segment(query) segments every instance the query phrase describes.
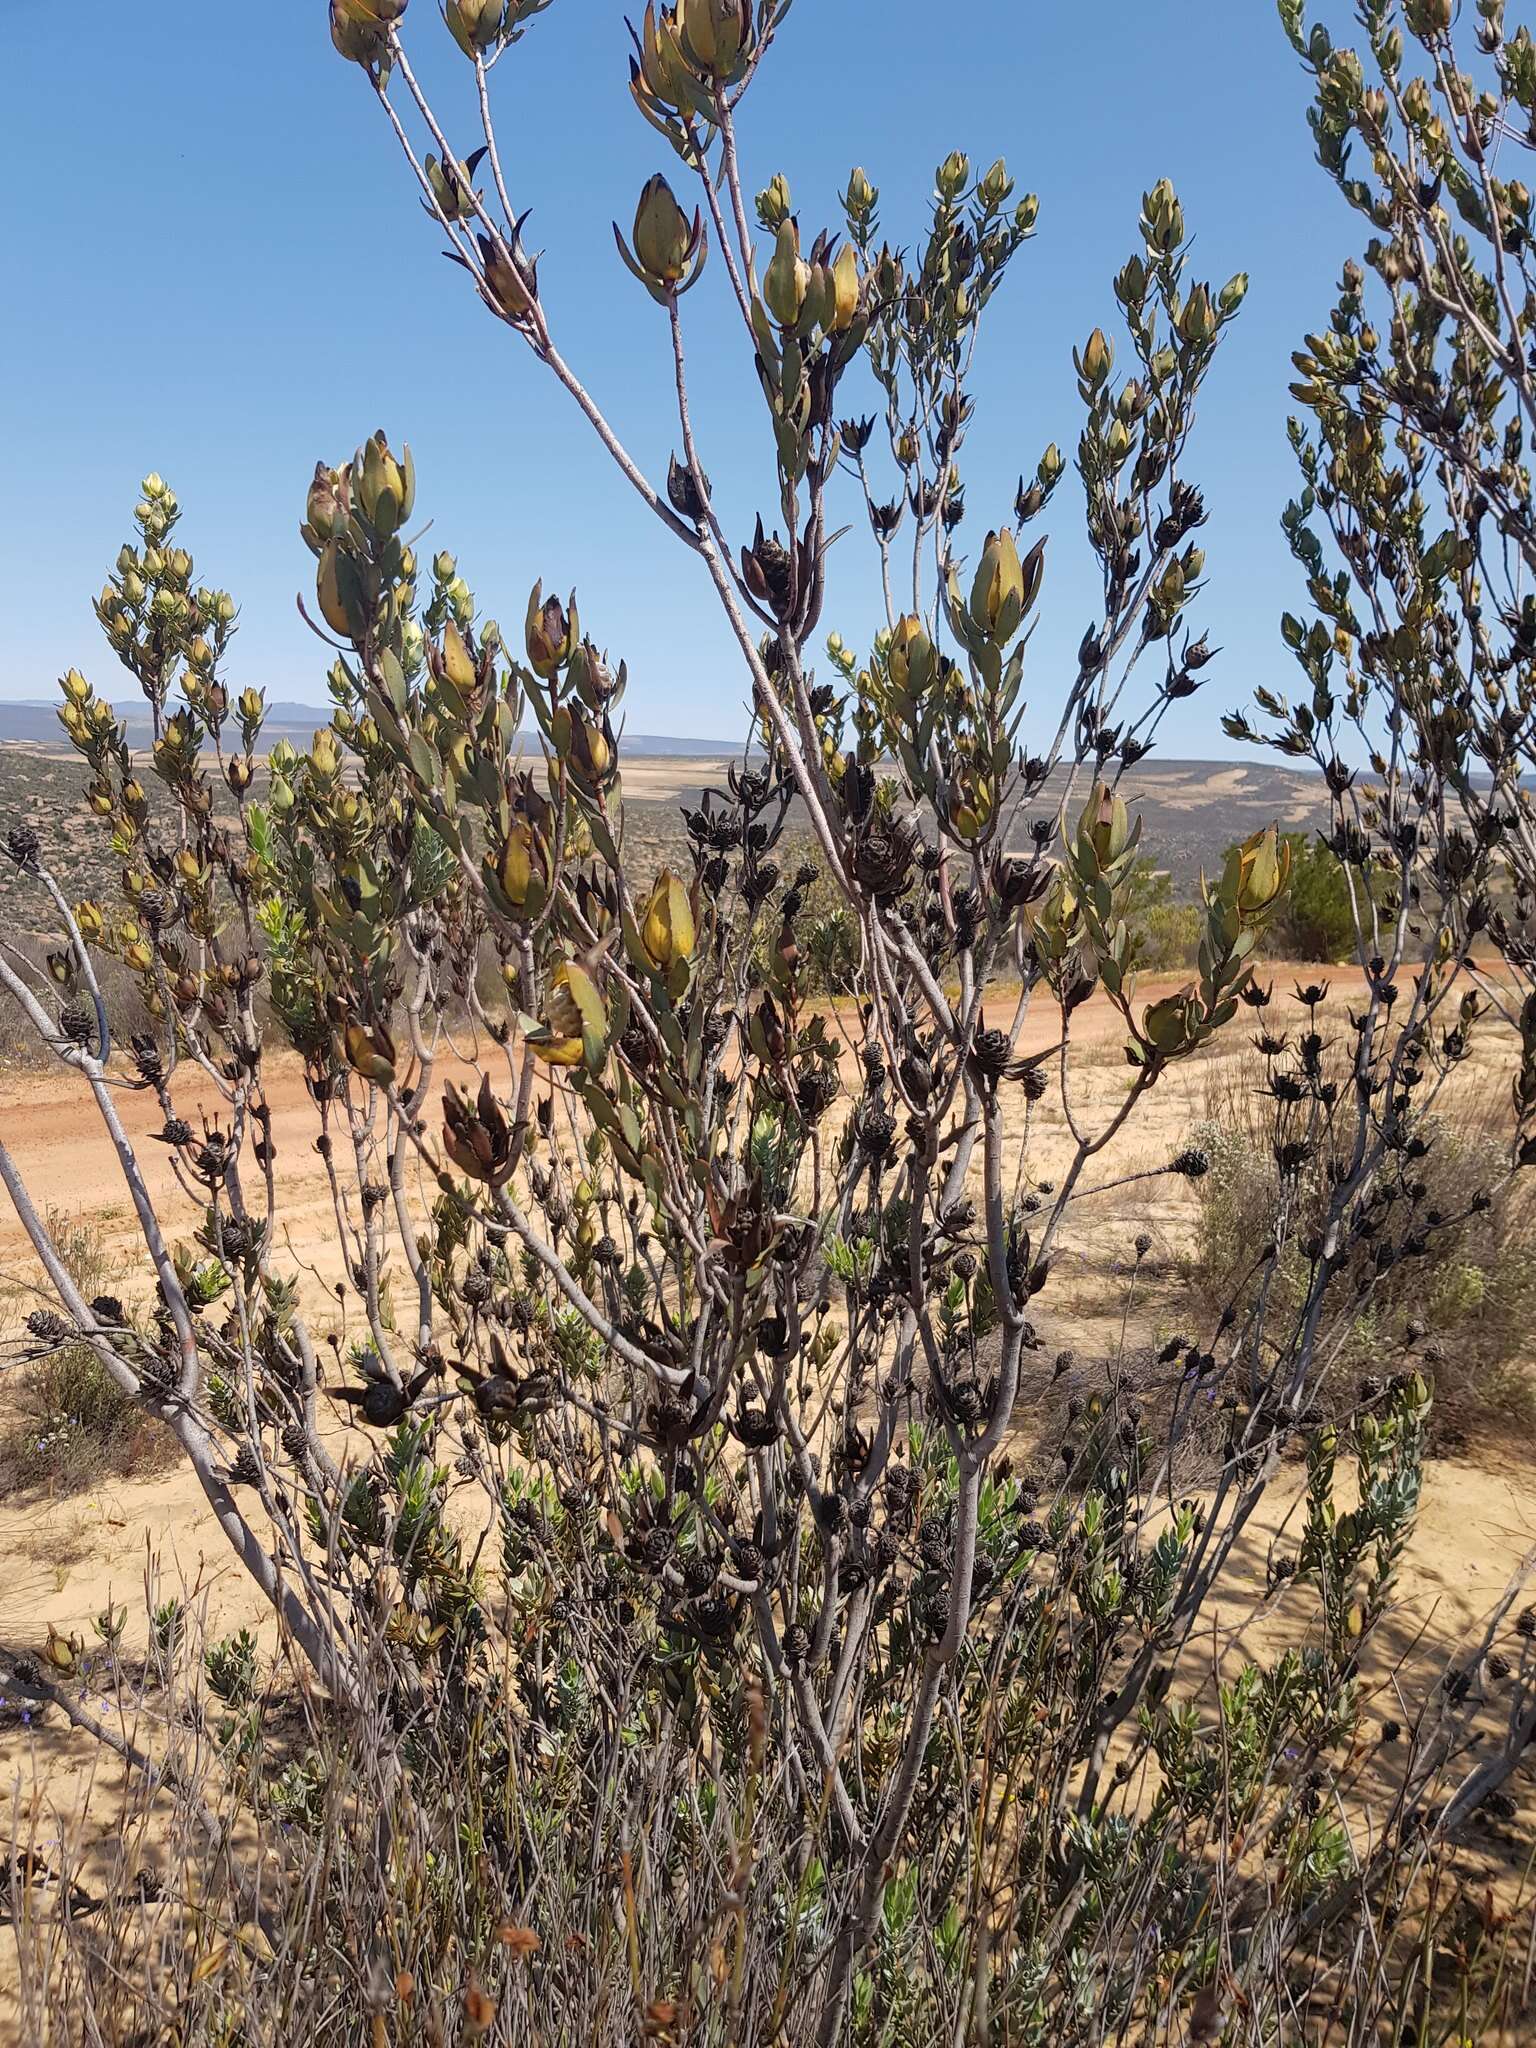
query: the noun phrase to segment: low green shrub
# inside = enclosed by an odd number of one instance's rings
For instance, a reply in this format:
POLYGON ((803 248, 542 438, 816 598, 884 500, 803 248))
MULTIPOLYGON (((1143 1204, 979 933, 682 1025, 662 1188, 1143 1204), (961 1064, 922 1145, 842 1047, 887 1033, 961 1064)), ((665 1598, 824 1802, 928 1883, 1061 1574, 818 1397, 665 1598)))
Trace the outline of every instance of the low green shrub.
MULTIPOLYGON (((23 1327, 6 1351, 15 1353, 7 1399, 0 1421, 0 1484, 11 1489, 70 1493, 87 1487, 107 1476, 124 1476, 171 1455, 171 1439, 112 1379, 89 1344, 70 1335, 52 1311, 34 1309, 22 1312, 23 1327)), ((99 1226, 86 1219, 64 1217, 54 1212, 48 1225, 69 1273, 87 1301, 106 1302, 117 1268, 99 1226)))
POLYGON ((1368 919, 1370 893, 1380 891, 1359 865, 1349 870, 1330 847, 1305 832, 1285 835, 1292 854, 1291 878, 1286 898, 1273 927, 1272 949, 1277 957, 1326 965, 1353 957, 1357 948, 1356 907, 1368 919))
POLYGON ((1172 875, 1156 868, 1150 860, 1137 861, 1126 886, 1123 912, 1130 934, 1134 966, 1148 972, 1173 972, 1195 964, 1203 923, 1200 906, 1175 900, 1172 875))

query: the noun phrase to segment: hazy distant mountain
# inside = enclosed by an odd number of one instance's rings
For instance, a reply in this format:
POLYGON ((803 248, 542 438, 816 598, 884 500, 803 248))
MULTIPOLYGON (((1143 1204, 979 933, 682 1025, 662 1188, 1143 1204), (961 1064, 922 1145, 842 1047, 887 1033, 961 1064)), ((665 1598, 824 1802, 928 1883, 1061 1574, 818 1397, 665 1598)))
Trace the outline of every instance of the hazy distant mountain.
MULTIPOLYGON (((0 702, 0 742, 15 741, 48 746, 65 744, 55 711, 57 700, 29 699, 0 702)), ((636 756, 662 756, 674 758, 719 758, 740 750, 742 742, 636 734, 625 730, 623 737, 624 752, 636 756)), ((330 719, 330 706, 279 700, 269 703, 262 737, 267 746, 284 737, 296 742, 309 736, 330 719)), ((146 744, 149 732, 147 709, 142 700, 114 705, 117 715, 126 721, 130 746, 146 744)))

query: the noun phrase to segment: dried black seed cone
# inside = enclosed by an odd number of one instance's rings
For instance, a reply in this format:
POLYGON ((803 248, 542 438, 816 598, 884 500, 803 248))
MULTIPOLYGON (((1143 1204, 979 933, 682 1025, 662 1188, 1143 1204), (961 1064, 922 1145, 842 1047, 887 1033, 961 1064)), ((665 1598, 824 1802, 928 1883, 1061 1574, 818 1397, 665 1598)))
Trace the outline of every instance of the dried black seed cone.
POLYGON ((9 828, 6 839, 6 849, 12 860, 22 869, 30 869, 35 865, 40 848, 40 839, 35 829, 26 824, 17 824, 9 828))

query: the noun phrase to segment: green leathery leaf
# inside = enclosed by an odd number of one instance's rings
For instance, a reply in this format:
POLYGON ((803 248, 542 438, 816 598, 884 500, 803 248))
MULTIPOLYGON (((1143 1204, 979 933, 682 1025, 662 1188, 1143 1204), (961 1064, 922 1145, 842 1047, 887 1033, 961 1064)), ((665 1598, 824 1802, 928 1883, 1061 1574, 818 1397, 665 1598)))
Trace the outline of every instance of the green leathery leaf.
POLYGON ((619 865, 618 849, 606 819, 595 811, 587 811, 587 824, 595 848, 609 866, 616 869, 619 865))
POLYGON ((407 749, 411 768, 421 782, 429 788, 438 782, 438 765, 431 749, 419 731, 412 730, 408 736, 407 749))
POLYGON ((377 665, 389 702, 395 713, 402 720, 406 717, 409 705, 409 693, 405 675, 398 659, 390 648, 382 648, 377 657, 377 665))

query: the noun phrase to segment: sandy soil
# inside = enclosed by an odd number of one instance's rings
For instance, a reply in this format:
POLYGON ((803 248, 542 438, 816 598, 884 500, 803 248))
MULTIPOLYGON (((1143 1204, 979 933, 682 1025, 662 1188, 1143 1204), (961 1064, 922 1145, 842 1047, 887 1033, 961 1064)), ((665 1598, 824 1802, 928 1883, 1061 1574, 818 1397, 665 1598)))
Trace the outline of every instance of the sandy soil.
MULTIPOLYGON (((262 1605, 207 1519, 195 1481, 181 1467, 65 1499, 0 1500, 0 1642, 35 1648, 52 1626, 90 1638, 92 1620, 112 1603, 129 1608, 128 1649, 143 1649, 146 1575, 156 1578, 160 1596, 185 1588, 218 1632, 263 1618, 262 1605)), ((1452 1647, 1471 1632, 1536 1545, 1536 1477, 1524 1455, 1433 1462, 1397 1610, 1381 1640, 1377 1680, 1386 1691, 1381 1712, 1406 1719, 1389 1701, 1424 1696, 1452 1647)), ((1107 1355, 1117 1342, 1131 1238, 1145 1228, 1155 1240, 1137 1316, 1142 1342, 1179 1321, 1177 1252, 1189 1225, 1186 1184, 1162 1177, 1085 1203, 1067 1239, 1065 1271, 1053 1285, 1047 1343, 1107 1355)), ((71 1074, 0 1074, 0 1130, 39 1208, 92 1217, 126 1258, 137 1238, 132 1213, 94 1106, 71 1074)), ((117 1766, 47 1716, 22 1729, 0 1718, 0 1825, 34 1831, 45 1853, 63 1830, 87 1852, 87 1870, 115 1834, 124 1794, 117 1766)), ((312 1146, 318 1126, 297 1060, 278 1056, 267 1065, 288 1261, 303 1272, 306 1306, 319 1332, 344 1328, 334 1289, 341 1254, 323 1168, 312 1146)), ((1247 1539, 1214 1635, 1193 1654, 1219 1660, 1294 1632, 1296 1608, 1264 1601, 1265 1556, 1296 1507, 1297 1482, 1277 1484, 1247 1539)), ((1165 1162, 1207 1111, 1222 1061, 1210 1058, 1176 1070, 1096 1165, 1095 1183, 1165 1162)), ((1074 1017, 1076 1114, 1094 1128, 1109 1120, 1126 1087, 1122 1023, 1109 1004, 1097 996, 1074 1017)), ((160 1120, 149 1095, 124 1090, 119 1106, 160 1208, 190 1237, 197 1213, 175 1185, 166 1151, 147 1137, 160 1120)), ((37 1302, 31 1253, 10 1204, 0 1200, 0 1339, 37 1302)), ((1031 1167, 1037 1177, 1056 1171, 1070 1144, 1058 1101, 1049 1096, 1035 1109, 1031 1167)), ((1060 1017, 1043 1003, 1032 1012, 1024 1050, 1042 1050, 1057 1039, 1060 1017)), ((179 1109, 187 1118, 217 1107, 215 1090, 190 1079, 179 1109)), ((1490 1081, 1502 1054, 1490 1046, 1467 1085, 1490 1081)), ((1147 977, 1137 996, 1150 1001, 1184 979, 1147 977)), ((0 1949, 0 2043, 6 2039, 5 1954, 0 1949)), ((1352 995, 1348 976, 1334 975, 1334 1005, 1352 995)), ((1295 977, 1282 967, 1274 973, 1277 996, 1295 977)), ((1248 1034, 1237 1024, 1230 1035, 1234 1058, 1248 1034)))
MULTIPOLYGON (((104 1606, 108 1579, 138 1581, 146 1538, 195 1576, 205 1568, 222 1585, 230 1568, 201 1528, 198 1496, 187 1475, 175 1470, 90 1497, 0 1501, 0 1550, 14 1565, 0 1589, 0 1640, 27 1636, 51 1618, 64 1628, 87 1620, 104 1606)), ((1083 1201, 1066 1236, 1062 1278, 1051 1289, 1046 1345, 1105 1350, 1117 1343, 1132 1239, 1143 1229, 1154 1239, 1135 1315, 1142 1342, 1178 1321, 1177 1255, 1193 1210, 1186 1183, 1170 1175, 1083 1201)), ((129 1297, 135 1285, 128 1265, 139 1242, 136 1222, 94 1104, 72 1074, 55 1072, 0 1074, 0 1131, 39 1210, 92 1219, 126 1268, 113 1287, 129 1297)), ((342 1269, 336 1222, 323 1166, 313 1147, 319 1124, 297 1058, 278 1054, 265 1067, 284 1223, 279 1263, 295 1268, 316 1335, 334 1330, 346 1342, 346 1311, 334 1292, 342 1269)), ((1088 1181, 1095 1186, 1167 1160, 1210 1109, 1226 1062, 1239 1058, 1247 1035, 1239 1021, 1228 1035, 1229 1052, 1176 1067, 1096 1162, 1088 1181)), ((1102 1127, 1122 1099, 1127 1080, 1121 1019, 1106 1000, 1096 995, 1073 1018, 1073 1107, 1080 1128, 1102 1127)), ((161 1120, 150 1094, 125 1088, 117 1097, 119 1111, 170 1235, 191 1235, 199 1215, 175 1181, 167 1150, 149 1137, 161 1120)), ((0 1198, 0 1340, 46 1295, 17 1214, 0 1198)), ((1037 1179, 1051 1175, 1070 1157, 1070 1137, 1054 1090, 1032 1111, 1030 1166, 1037 1179)), ((1513 1468, 1500 1482, 1499 1530, 1536 1529, 1536 1480, 1513 1468)), ((213 1085, 184 1068, 177 1108, 189 1121, 220 1106, 213 1085)), ((1023 1050, 1043 1050, 1059 1036, 1059 1014, 1037 1002, 1025 1028, 1023 1050)), ((1500 1063, 1500 1049, 1489 1045, 1463 1085, 1487 1084, 1500 1063)), ((1145 977, 1137 1000, 1151 1000, 1179 985, 1180 977, 1145 977)), ((1335 976, 1330 1008, 1341 1010, 1352 993, 1347 976, 1335 976)), ((1524 1536, 1497 1539, 1500 1557, 1511 1560, 1524 1549, 1524 1536)), ((1282 967, 1273 974, 1278 1000, 1295 978, 1282 967)), ((466 1077, 451 1061, 440 1068, 439 1080, 466 1077)), ((1000 999, 993 1022, 1005 1022, 1013 1002, 1000 999)), ((1469 1546, 1483 1534, 1467 1527, 1460 1538, 1469 1546)), ((1452 1570, 1448 1580, 1464 1589, 1468 1576, 1452 1570)))
MULTIPOLYGON (((0 1130, 39 1211, 89 1215, 124 1249, 136 1240, 134 1220, 94 1102, 73 1074, 59 1068, 0 1072, 0 1130)), ((267 1056, 265 1074, 291 1255, 328 1278, 338 1270, 334 1221, 324 1171, 313 1147, 319 1123, 296 1056, 280 1052, 267 1056)), ((1122 1093, 1127 1072, 1119 1053, 1124 1037, 1123 1021, 1105 998, 1097 994, 1073 1017, 1074 1100, 1099 1113, 1122 1093)), ((1105 1159, 1107 1163, 1139 1148, 1153 1150, 1186 1125, 1197 1098, 1203 1102, 1211 1062, 1204 1060, 1176 1070, 1105 1159)), ((149 1138, 162 1121, 152 1095, 125 1087, 116 1095, 119 1111, 156 1202, 193 1221, 190 1206, 176 1186, 167 1152, 149 1138)), ((0 1274, 16 1280, 30 1265, 29 1247, 9 1201, 0 1203, 0 1274)), ((200 1113, 216 1114, 221 1098, 206 1078, 183 1066, 176 1084, 178 1112, 195 1126, 200 1113)), ((1019 1048, 1026 1054, 1046 1049, 1060 1038, 1060 1015, 1047 1001, 1035 1000, 1019 1048)), ((1143 976, 1137 989, 1137 1004, 1150 1002, 1185 985, 1188 975, 1143 976)), ((1035 1111, 1037 1137, 1066 1136, 1058 1105, 1049 1098, 1035 1111)), ((1014 999, 1001 995, 988 1005, 988 1023, 1009 1022, 1014 999)), ((465 1072, 451 1059, 439 1064, 439 1080, 464 1080, 465 1072)), ((1287 989, 1287 969, 1276 973, 1277 997, 1287 989)))

